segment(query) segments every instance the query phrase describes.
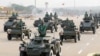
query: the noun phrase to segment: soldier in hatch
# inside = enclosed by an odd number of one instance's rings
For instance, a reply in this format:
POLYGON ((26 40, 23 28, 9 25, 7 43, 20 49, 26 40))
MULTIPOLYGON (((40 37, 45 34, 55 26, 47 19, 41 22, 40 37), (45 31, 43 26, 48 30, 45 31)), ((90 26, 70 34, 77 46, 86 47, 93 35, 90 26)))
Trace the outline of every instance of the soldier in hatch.
POLYGON ((48 22, 50 19, 50 17, 47 11, 44 18, 44 22, 48 22))
POLYGON ((21 27, 25 25, 25 24, 22 20, 21 18, 17 23, 16 27, 21 28, 23 28, 21 27))
POLYGON ((54 18, 54 19, 58 19, 58 16, 56 12, 55 11, 54 18))

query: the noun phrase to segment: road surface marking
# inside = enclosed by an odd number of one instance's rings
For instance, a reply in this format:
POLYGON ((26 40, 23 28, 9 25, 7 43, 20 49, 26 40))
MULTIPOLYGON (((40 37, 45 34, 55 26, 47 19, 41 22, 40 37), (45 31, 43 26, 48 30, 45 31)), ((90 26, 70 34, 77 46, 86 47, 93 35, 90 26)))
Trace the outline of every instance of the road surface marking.
POLYGON ((81 54, 83 50, 82 48, 78 53, 79 54, 81 54))

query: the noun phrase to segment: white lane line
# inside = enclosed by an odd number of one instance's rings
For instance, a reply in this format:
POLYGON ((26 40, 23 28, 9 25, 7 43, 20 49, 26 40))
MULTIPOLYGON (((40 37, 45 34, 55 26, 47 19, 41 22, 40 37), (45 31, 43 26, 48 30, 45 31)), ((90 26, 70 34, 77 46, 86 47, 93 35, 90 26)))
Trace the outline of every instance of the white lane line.
POLYGON ((90 43, 85 44, 88 46, 90 43))
POLYGON ((78 54, 81 54, 85 48, 89 45, 90 45, 90 43, 86 43, 86 46, 79 51, 78 54))
POLYGON ((83 50, 82 48, 78 53, 79 54, 81 54, 83 50))

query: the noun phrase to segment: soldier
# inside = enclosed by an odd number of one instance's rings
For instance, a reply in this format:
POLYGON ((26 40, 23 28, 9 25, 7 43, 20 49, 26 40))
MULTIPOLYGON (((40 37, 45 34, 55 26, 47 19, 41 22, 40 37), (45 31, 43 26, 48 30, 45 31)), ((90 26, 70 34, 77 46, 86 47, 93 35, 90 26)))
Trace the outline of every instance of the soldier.
POLYGON ((21 18, 19 22, 18 20, 16 27, 21 28, 23 27, 21 26, 25 26, 22 24, 24 24, 21 18))
POLYGON ((74 20, 70 21, 70 25, 72 28, 76 27, 73 21, 74 20))
POLYGON ((15 13, 12 13, 11 19, 12 18, 13 19, 17 19, 17 15, 16 17, 15 13))
POLYGON ((45 37, 46 35, 46 25, 44 25, 43 22, 40 26, 39 24, 38 31, 40 35, 38 36, 42 37, 45 37))
POLYGON ((57 13, 55 11, 54 18, 55 19, 59 18, 58 17, 57 13))
POLYGON ((84 19, 82 20, 87 20, 89 18, 87 12, 85 12, 84 19))
POLYGON ((18 15, 18 13, 16 13, 16 18, 18 15))
POLYGON ((51 12, 50 14, 50 19, 51 21, 53 16, 51 12))
POLYGON ((92 14, 90 12, 89 19, 90 20, 92 20, 92 14))
POLYGON ((47 11, 44 18, 44 22, 48 22, 49 19, 50 21, 50 17, 47 11))
POLYGON ((86 19, 88 17, 88 13, 86 11, 84 16, 85 16, 86 19))

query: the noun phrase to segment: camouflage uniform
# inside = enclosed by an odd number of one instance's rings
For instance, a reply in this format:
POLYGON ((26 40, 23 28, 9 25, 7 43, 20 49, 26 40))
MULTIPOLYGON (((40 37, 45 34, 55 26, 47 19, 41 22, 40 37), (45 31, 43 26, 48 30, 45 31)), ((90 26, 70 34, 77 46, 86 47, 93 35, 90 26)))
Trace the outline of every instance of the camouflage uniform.
POLYGON ((38 31, 40 35, 40 37, 45 37, 46 33, 46 27, 47 26, 43 25, 43 22, 40 26, 39 24, 38 31))
POLYGON ((44 22, 48 22, 50 19, 50 17, 47 11, 44 18, 44 22))

